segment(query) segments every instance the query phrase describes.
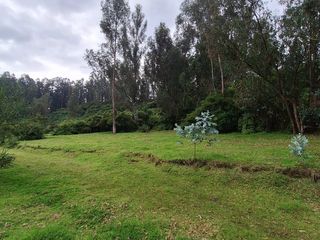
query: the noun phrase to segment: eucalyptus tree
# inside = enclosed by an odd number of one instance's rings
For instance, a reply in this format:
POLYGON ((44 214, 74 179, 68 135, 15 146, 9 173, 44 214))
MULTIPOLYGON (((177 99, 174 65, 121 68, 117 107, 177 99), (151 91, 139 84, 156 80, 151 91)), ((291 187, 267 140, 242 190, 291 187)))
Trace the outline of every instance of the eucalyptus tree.
POLYGON ((110 85, 110 79, 112 79, 113 66, 112 63, 112 57, 108 50, 105 47, 105 45, 101 45, 100 49, 96 51, 92 50, 87 50, 86 52, 85 59, 92 70, 90 76, 90 81, 86 82, 87 94, 87 101, 94 102, 109 102, 111 99, 110 94, 111 90, 110 85))
POLYGON ((282 69, 285 73, 286 77, 291 79, 289 87, 292 89, 291 94, 291 103, 293 111, 293 115, 294 123, 299 132, 304 132, 304 125, 313 125, 307 115, 316 114, 315 110, 320 107, 317 102, 318 94, 320 87, 320 60, 319 56, 320 52, 320 1, 308 0, 303 1, 297 0, 287 2, 286 14, 281 18, 281 29, 282 51, 285 64, 284 63, 282 69))
POLYGON ((143 99, 143 93, 146 89, 143 83, 143 79, 141 75, 141 62, 146 49, 145 45, 147 25, 147 21, 145 20, 145 16, 142 10, 142 6, 138 4, 135 9, 127 23, 122 29, 122 37, 121 41, 123 61, 120 66, 120 76, 121 80, 119 85, 120 85, 122 91, 129 100, 130 104, 134 104, 143 99))
POLYGON ((175 130, 177 134, 177 135, 183 138, 185 138, 189 139, 191 143, 192 143, 194 148, 193 155, 193 160, 195 160, 196 156, 197 144, 199 144, 205 141, 207 141, 209 145, 210 144, 216 139, 212 137, 215 134, 219 134, 218 130, 216 129, 217 125, 215 122, 213 122, 214 115, 211 115, 209 111, 205 112, 202 112, 199 117, 198 115, 195 119, 196 122, 188 126, 182 127, 177 124, 175 124, 174 132, 175 130))
MULTIPOLYGON (((213 91, 216 91, 217 84, 215 78, 215 65, 218 65, 221 89, 221 93, 224 94, 225 88, 225 74, 223 60, 224 42, 222 37, 225 30, 224 27, 225 21, 221 14, 221 1, 195 0, 185 0, 182 4, 182 11, 177 18, 177 26, 178 30, 182 28, 182 32, 177 33, 183 35, 184 44, 201 43, 205 45, 208 59, 209 57, 210 67, 211 87, 213 91)), ((193 50, 190 46, 184 45, 185 49, 193 50)))
POLYGON ((112 60, 112 69, 111 86, 112 104, 113 126, 113 133, 116 134, 116 81, 118 77, 118 71, 119 53, 121 50, 121 41, 122 30, 127 21, 129 13, 129 8, 127 0, 104 0, 102 3, 102 19, 100 25, 101 29, 104 34, 106 42, 102 44, 103 47, 107 53, 111 56, 112 60))
POLYGON ((177 121, 178 119, 182 117, 184 111, 188 105, 189 94, 188 93, 188 84, 190 81, 186 72, 187 60, 180 50, 175 46, 170 34, 170 29, 162 22, 156 30, 154 37, 149 39, 148 46, 148 50, 146 54, 144 70, 145 70, 145 76, 150 84, 152 91, 152 97, 157 100, 158 104, 167 115, 171 122, 177 121))
POLYGON ((23 97, 24 97, 24 93, 22 88, 18 83, 16 77, 8 72, 4 72, 0 77, 0 128, 2 124, 11 123, 16 121, 24 115, 26 111, 26 102, 23 97))

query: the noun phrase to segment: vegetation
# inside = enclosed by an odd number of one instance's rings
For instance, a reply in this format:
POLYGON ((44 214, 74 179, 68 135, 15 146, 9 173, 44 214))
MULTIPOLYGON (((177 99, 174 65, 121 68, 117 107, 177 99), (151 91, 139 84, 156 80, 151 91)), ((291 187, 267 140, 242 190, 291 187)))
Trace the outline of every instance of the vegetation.
POLYGON ((0 146, 11 149, 0 151, 0 239, 47 239, 215 239, 320 239, 320 190, 316 185, 320 178, 320 139, 317 133, 320 126, 320 0, 281 0, 285 12, 280 16, 274 16, 263 0, 184 0, 176 20, 176 30, 173 35, 165 24, 160 22, 152 37, 147 38, 147 23, 141 4, 131 10, 127 0, 103 0, 101 4, 102 17, 100 27, 105 39, 96 50, 86 50, 85 59, 92 71, 88 80, 74 80, 62 78, 35 80, 25 74, 19 77, 7 72, 0 75, 0 146), (155 131, 173 129, 175 122, 177 135, 190 139, 190 143, 177 146, 178 137, 171 131, 155 131), (222 132, 214 148, 199 143, 212 140, 210 135, 222 132), (294 134, 288 151, 290 131, 294 134), (9 167, 15 159, 15 166, 9 167), (309 138, 308 154, 306 148, 309 138))
MULTIPOLYGON (((107 133, 102 133, 67 136, 49 136, 43 140, 20 142, 21 147, 10 151, 16 156, 15 167, 0 170, 1 185, 0 192, 0 237, 6 239, 55 239, 59 237, 63 239, 113 239, 117 237, 121 239, 204 239, 260 239, 264 238, 279 239, 318 239, 320 234, 318 226, 320 222, 320 194, 318 186, 308 178, 297 179, 271 171, 249 172, 226 168, 205 169, 171 164, 152 164, 150 154, 165 161, 176 159, 187 159, 193 153, 192 144, 176 145, 179 138, 174 132, 153 132, 149 133, 122 133, 115 136, 107 133)), ((287 147, 290 141, 290 134, 258 134, 246 135, 236 134, 221 134, 213 149, 205 145, 199 145, 197 156, 199 160, 217 161, 252 166, 299 167, 295 158, 288 152, 287 147)), ((314 158, 310 160, 312 168, 320 169, 319 157, 320 142, 318 137, 309 135, 311 144, 308 150, 314 158)))
POLYGON ((214 134, 218 134, 218 130, 216 128, 217 124, 212 122, 214 115, 211 115, 209 111, 206 112, 202 112, 199 116, 195 118, 196 122, 190 125, 183 128, 176 124, 176 128, 174 129, 179 136, 184 138, 188 138, 192 143, 194 146, 193 158, 195 161, 196 157, 196 148, 198 143, 201 143, 206 140, 207 140, 209 145, 210 144, 215 140, 209 136, 214 134))
POLYGON ((289 148, 292 154, 301 158, 305 156, 305 154, 306 148, 309 142, 306 136, 302 135, 303 134, 299 134, 295 136, 291 139, 291 145, 290 143, 289 148))
MULTIPOLYGON (((269 131, 291 131, 295 133, 314 132, 319 129, 320 115, 320 83, 319 79, 320 67, 319 49, 320 43, 320 4, 318 0, 299 0, 281 1, 284 12, 282 16, 274 16, 263 0, 244 0, 235 4, 233 0, 210 1, 204 0, 183 1, 180 12, 177 18, 176 30, 173 35, 164 23, 160 23, 151 37, 146 36, 147 23, 142 6, 138 5, 131 11, 127 0, 103 0, 102 5, 102 16, 100 26, 105 37, 103 42, 97 50, 87 50, 85 58, 92 70, 90 77, 87 81, 82 80, 74 81, 62 78, 35 80, 24 74, 19 78, 7 72, 0 76, 0 128, 7 124, 11 125, 26 120, 41 119, 41 123, 47 131, 62 132, 60 126, 55 130, 56 125, 66 125, 79 124, 89 132, 87 124, 83 124, 85 112, 105 118, 101 113, 106 113, 111 116, 112 127, 102 127, 101 131, 110 130, 131 131, 135 129, 148 132, 151 128, 172 129, 175 123, 190 124, 201 112, 209 110, 215 115, 220 132, 230 132, 239 131, 246 133, 269 131), (151 104, 162 113, 161 122, 153 126, 138 119, 137 125, 135 114, 146 106, 151 104), (124 127, 122 123, 116 123, 124 119, 130 120, 130 127, 124 127)), ((72 129, 68 132, 80 132, 72 129)))
POLYGON ((15 158, 13 155, 9 154, 7 150, 3 148, 3 149, 0 150, 0 169, 3 168, 9 167, 11 165, 15 158))

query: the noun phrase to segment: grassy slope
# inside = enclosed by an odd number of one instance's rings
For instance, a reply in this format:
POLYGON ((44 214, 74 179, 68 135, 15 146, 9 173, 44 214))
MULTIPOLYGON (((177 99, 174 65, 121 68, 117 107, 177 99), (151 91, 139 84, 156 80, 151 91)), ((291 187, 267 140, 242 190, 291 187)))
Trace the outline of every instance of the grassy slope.
MULTIPOLYGON (((309 180, 299 180, 268 172, 252 174, 240 172, 236 170, 207 170, 166 165, 158 166, 144 162, 131 163, 125 156, 128 152, 151 153, 163 159, 189 158, 192 152, 190 144, 176 145, 178 138, 171 132, 156 132, 148 134, 138 133, 113 135, 104 133, 87 135, 50 137, 46 140, 26 142, 22 143, 23 148, 13 151, 17 157, 16 165, 12 168, 0 171, 0 238, 17 239, 53 239, 113 239, 116 235, 123 239, 143 239, 158 239, 163 238, 178 239, 320 239, 320 187, 309 180)), ((199 148, 199 158, 238 162, 249 164, 268 164, 278 166, 294 166, 297 162, 288 153, 287 147, 290 136, 281 134, 262 134, 250 135, 231 134, 219 136, 219 141, 212 147, 203 146, 199 148)), ((310 152, 313 156, 312 167, 320 167, 320 137, 311 137, 310 152)))

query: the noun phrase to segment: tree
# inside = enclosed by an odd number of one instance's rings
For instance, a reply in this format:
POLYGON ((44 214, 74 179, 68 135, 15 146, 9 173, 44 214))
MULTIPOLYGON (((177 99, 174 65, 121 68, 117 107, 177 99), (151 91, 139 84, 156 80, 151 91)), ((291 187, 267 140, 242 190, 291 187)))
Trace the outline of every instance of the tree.
POLYGON ((206 112, 202 112, 199 116, 195 118, 196 122, 188 126, 182 127, 177 124, 176 123, 176 128, 174 129, 179 136, 184 138, 188 138, 190 140, 194 147, 193 156, 193 161, 194 159, 195 161, 196 157, 197 144, 201 143, 204 141, 208 141, 209 145, 210 144, 216 139, 214 139, 210 137, 214 134, 218 134, 218 130, 216 128, 216 123, 212 122, 212 120, 214 116, 210 114, 209 110, 206 112))
POLYGON ((111 86, 112 104, 113 126, 113 133, 116 134, 116 88, 116 81, 118 73, 118 53, 121 49, 120 41, 122 32, 121 31, 126 23, 129 13, 129 9, 128 4, 126 0, 104 0, 102 3, 102 19, 100 25, 101 29, 105 36, 106 42, 102 45, 105 50, 112 59, 112 71, 111 86))
MULTIPOLYGON (((177 19, 177 27, 184 29, 184 32, 188 32, 184 37, 185 43, 190 44, 195 42, 204 44, 206 48, 206 54, 209 59, 211 84, 210 85, 211 90, 216 92, 215 73, 215 61, 218 65, 221 89, 221 93, 224 94, 225 88, 225 76, 222 58, 224 51, 223 33, 225 30, 225 20, 220 11, 222 8, 222 2, 220 1, 194 0, 196 1, 185 0, 182 4, 182 12, 177 19), (189 38, 193 38, 193 40, 189 38)), ((188 47, 186 48, 192 51, 192 48, 188 47)))
POLYGON ((187 86, 190 80, 185 71, 188 63, 186 58, 174 44, 170 35, 170 31, 163 22, 156 30, 154 38, 150 38, 148 44, 148 50, 145 59, 145 76, 150 84, 152 91, 152 97, 157 100, 158 104, 168 116, 169 120, 173 123, 183 116, 188 100, 187 86))
POLYGON ((134 104, 143 99, 145 94, 145 88, 141 74, 141 61, 143 56, 145 52, 145 46, 144 46, 146 37, 147 21, 145 20, 145 16, 142 11, 142 5, 136 5, 135 10, 131 15, 129 22, 123 27, 122 32, 122 40, 121 40, 123 60, 120 67, 120 79, 121 77, 120 85, 122 91, 129 100, 130 104, 134 104))

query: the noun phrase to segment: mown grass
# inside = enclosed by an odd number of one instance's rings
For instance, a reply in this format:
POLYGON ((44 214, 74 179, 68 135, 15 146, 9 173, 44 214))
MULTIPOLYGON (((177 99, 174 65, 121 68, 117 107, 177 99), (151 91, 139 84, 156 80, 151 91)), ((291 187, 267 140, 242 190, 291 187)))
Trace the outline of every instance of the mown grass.
MULTIPOLYGON (((167 164, 158 166, 144 161, 133 162, 125 156, 131 152, 152 154, 164 160, 191 158, 193 150, 189 144, 175 144, 179 139, 171 132, 155 132, 151 133, 136 133, 112 135, 107 133, 70 136, 49 136, 46 140, 21 142, 21 148, 10 151, 18 157, 13 167, 0 171, 0 239, 165 239, 320 239, 320 186, 307 179, 295 179, 273 172, 243 173, 236 169, 226 169, 206 170, 167 164)), ((199 147, 198 158, 256 165, 264 164, 285 167, 297 166, 297 160, 288 153, 289 135, 283 134, 256 134, 252 135, 228 134, 218 136, 219 141, 212 147, 203 146, 199 147)), ((320 168, 320 137, 310 135, 310 166, 320 168)))

